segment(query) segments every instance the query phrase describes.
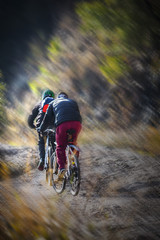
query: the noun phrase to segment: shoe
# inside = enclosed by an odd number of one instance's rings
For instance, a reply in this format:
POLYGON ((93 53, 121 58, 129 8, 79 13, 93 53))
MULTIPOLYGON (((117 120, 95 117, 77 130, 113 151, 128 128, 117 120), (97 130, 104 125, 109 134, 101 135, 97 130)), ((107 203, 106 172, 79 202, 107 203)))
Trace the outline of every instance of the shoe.
POLYGON ((39 171, 43 171, 44 169, 44 162, 41 158, 38 164, 38 169, 39 171))
POLYGON ((66 169, 60 169, 58 173, 58 180, 60 180, 64 178, 66 171, 66 169))

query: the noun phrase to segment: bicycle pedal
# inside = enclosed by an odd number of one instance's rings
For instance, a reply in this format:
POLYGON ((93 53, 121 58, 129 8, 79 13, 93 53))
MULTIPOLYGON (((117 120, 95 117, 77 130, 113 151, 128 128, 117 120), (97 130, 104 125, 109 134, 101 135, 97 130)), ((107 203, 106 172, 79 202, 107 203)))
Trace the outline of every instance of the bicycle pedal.
POLYGON ((57 175, 58 174, 58 170, 54 170, 53 173, 53 174, 57 175))

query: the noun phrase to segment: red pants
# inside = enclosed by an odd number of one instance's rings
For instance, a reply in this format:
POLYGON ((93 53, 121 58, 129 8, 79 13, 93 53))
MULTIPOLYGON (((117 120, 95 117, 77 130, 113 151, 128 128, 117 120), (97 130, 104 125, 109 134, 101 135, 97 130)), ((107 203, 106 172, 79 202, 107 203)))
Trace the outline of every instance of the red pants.
POLYGON ((67 145, 67 130, 70 129, 74 129, 75 131, 75 133, 73 135, 73 139, 74 143, 76 143, 78 135, 81 129, 81 123, 78 121, 69 121, 61 124, 56 128, 56 139, 57 145, 56 149, 57 159, 59 166, 60 169, 65 168, 66 158, 65 150, 67 145))

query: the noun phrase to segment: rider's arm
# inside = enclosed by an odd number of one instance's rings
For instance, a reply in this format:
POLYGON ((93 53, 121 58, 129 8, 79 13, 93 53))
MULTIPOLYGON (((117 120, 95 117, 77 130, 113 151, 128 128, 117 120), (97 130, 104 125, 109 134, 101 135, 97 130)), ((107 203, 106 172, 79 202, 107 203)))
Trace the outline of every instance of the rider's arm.
POLYGON ((38 114, 39 110, 39 105, 40 104, 36 105, 33 109, 31 114, 29 115, 28 120, 28 124, 30 128, 36 128, 34 124, 34 120, 35 120, 38 114))
POLYGON ((55 118, 54 115, 53 108, 52 104, 50 104, 46 112, 42 122, 40 126, 40 131, 42 131, 43 132, 51 123, 53 126, 55 118))

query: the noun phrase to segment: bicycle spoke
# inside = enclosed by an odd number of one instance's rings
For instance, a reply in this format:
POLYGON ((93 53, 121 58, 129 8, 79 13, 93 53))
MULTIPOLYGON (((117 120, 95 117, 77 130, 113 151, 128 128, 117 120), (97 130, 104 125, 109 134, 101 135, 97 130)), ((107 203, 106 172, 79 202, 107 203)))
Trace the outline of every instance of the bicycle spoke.
POLYGON ((71 159, 71 171, 70 180, 71 194, 74 196, 76 196, 78 193, 80 189, 80 174, 79 161, 77 156, 76 155, 72 156, 73 154, 68 157, 71 159))

